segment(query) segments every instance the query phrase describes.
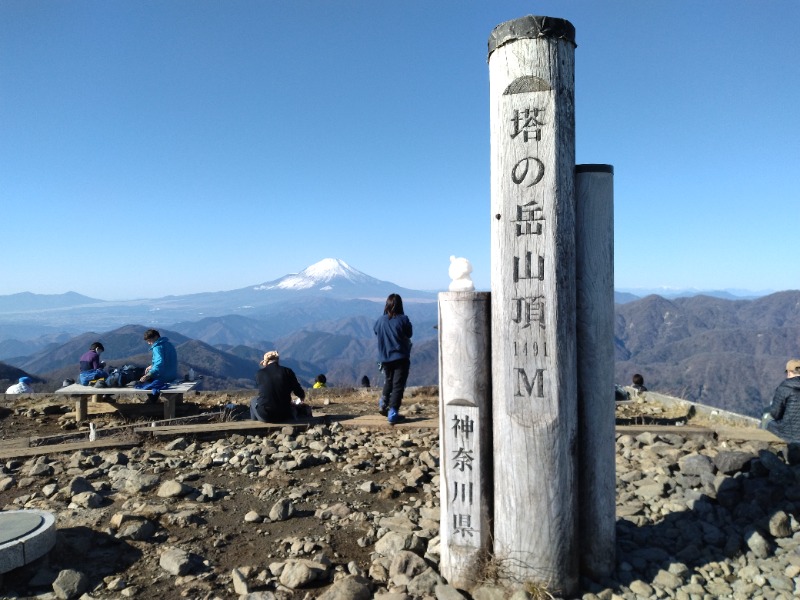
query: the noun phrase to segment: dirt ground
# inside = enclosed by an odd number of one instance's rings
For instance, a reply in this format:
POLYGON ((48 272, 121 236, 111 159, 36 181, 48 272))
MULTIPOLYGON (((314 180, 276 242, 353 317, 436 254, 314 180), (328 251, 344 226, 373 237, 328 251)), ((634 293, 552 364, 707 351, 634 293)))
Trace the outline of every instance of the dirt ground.
MULTIPOLYGON (((0 444, 10 440, 28 437, 33 438, 71 434, 83 431, 88 433, 90 420, 99 429, 147 423, 161 420, 161 404, 146 406, 147 395, 124 397, 119 404, 119 412, 95 413, 89 402, 90 418, 84 423, 76 425, 74 421, 74 403, 69 397, 52 394, 32 394, 28 395, 0 395, 0 444)), ((306 400, 316 416, 346 414, 359 415, 376 413, 380 388, 328 388, 321 390, 308 390, 306 400)), ((205 391, 193 392, 185 396, 183 406, 178 405, 178 417, 184 417, 219 411, 228 406, 235 405, 246 411, 254 390, 234 390, 230 391, 205 391)), ((402 409, 429 416, 438 414, 438 388, 433 386, 406 389, 402 409)), ((105 408, 106 404, 101 401, 100 406, 105 408)))
MULTIPOLYGON (((161 517, 155 537, 145 542, 118 539, 108 527, 110 516, 133 508, 131 502, 122 495, 108 494, 109 505, 96 510, 93 524, 65 509, 58 513, 59 542, 47 559, 47 566, 55 572, 69 567, 82 571, 95 583, 124 573, 128 585, 142 590, 136 597, 178 598, 174 578, 158 567, 153 549, 163 545, 184 547, 206 563, 191 584, 181 588, 181 594, 199 598, 210 597, 219 589, 218 577, 244 565, 262 569, 271 562, 291 557, 310 558, 322 550, 342 569, 351 561, 368 573, 375 540, 365 543, 374 532, 374 524, 357 520, 323 521, 314 515, 319 508, 343 502, 356 511, 389 515, 406 505, 423 506, 422 489, 397 485, 395 471, 402 469, 400 460, 378 461, 349 475, 347 471, 323 464, 288 472, 270 471, 269 477, 254 477, 235 470, 211 469, 193 472, 189 463, 174 462, 174 467, 159 472, 162 481, 177 478, 190 485, 211 484, 224 496, 206 504, 188 501, 169 506, 175 519, 161 517), (264 515, 289 490, 296 513, 290 520, 250 524, 244 516, 252 510, 264 515), (363 491, 361 487, 366 479, 373 481, 380 492, 363 491)), ((5 399, 0 407, 0 449, 51 442, 87 441, 88 423, 74 424, 73 407, 64 397, 43 395, 5 399)), ((329 390, 313 391, 309 400, 315 416, 375 414, 378 390, 329 390)), ((182 413, 203 413, 234 404, 245 408, 252 392, 202 392, 186 397, 182 413)), ((402 411, 415 417, 436 418, 438 414, 438 390, 434 388, 408 389, 402 411)), ((145 423, 145 417, 110 413, 89 416, 99 431, 145 423)), ((0 509, 21 509, 19 498, 38 492, 33 489, 14 486, 0 493, 0 509)), ((3 581, 5 589, 22 590, 32 575, 35 565, 7 573, 3 581)), ((436 440, 436 431, 420 436, 385 426, 386 435, 408 437, 407 445, 419 452, 428 448, 416 447, 417 439, 424 445, 436 440)), ((171 439, 146 437, 141 452, 120 451, 135 457, 162 449, 171 439)), ((373 441, 381 432, 353 430, 350 434, 356 447, 373 441)), ((247 436, 227 433, 228 438, 244 442, 247 436)), ((64 485, 73 475, 58 476, 58 485, 64 485)), ((125 439, 136 435, 123 429, 117 435, 125 439)), ((208 434, 196 439, 215 439, 208 434)), ((306 591, 292 597, 303 598, 306 591)))
MULTIPOLYGON (((86 572, 95 590, 93 597, 108 598, 106 587, 113 577, 124 577, 133 597, 212 598, 231 588, 230 575, 233 568, 252 567, 256 572, 288 558, 311 558, 321 551, 332 560, 336 569, 370 571, 377 519, 410 508, 439 508, 433 484, 411 486, 401 483, 398 474, 408 469, 409 458, 438 445, 438 431, 384 427, 347 429, 351 455, 366 454, 358 469, 343 469, 341 465, 326 463, 290 471, 271 470, 265 478, 233 469, 192 469, 192 462, 163 449, 173 438, 141 437, 131 429, 160 419, 161 405, 147 406, 144 398, 127 400, 119 412, 95 413, 106 404, 90 406, 90 418, 101 435, 111 430, 120 441, 138 441, 142 446, 119 451, 130 458, 130 466, 157 471, 162 481, 176 479, 196 488, 210 483, 221 495, 210 503, 187 499, 166 502, 151 493, 129 499, 124 494, 104 493, 106 505, 89 511, 77 511, 36 496, 42 485, 52 481, 63 487, 75 474, 64 472, 24 488, 16 485, 0 492, 0 509, 43 508, 58 514, 59 543, 45 560, 7 574, 1 584, 8 590, 24 592, 32 577, 69 568, 86 572), (154 517, 159 525, 154 537, 145 541, 121 540, 109 525, 113 514, 135 510, 137 505, 168 505, 168 514, 154 517), (158 566, 158 549, 171 545, 190 551, 200 564, 189 580, 176 585, 176 578, 158 566), (251 510, 266 516, 273 504, 289 495, 296 512, 289 520, 252 523, 244 518, 251 510), (374 515, 375 519, 320 519, 314 512, 344 502, 353 512, 374 515), (367 480, 376 484, 373 491, 363 490, 367 480), (162 462, 160 455, 174 457, 162 462)), ((0 450, 88 440, 88 423, 75 424, 72 400, 55 394, 0 398, 0 450)), ((315 417, 375 415, 379 389, 313 389, 308 398, 315 417)), ((246 411, 252 391, 202 392, 187 395, 177 414, 187 416, 214 413, 212 424, 231 419, 231 406, 246 411)), ((668 425, 687 421, 687 411, 666 410, 640 403, 617 403, 618 423, 654 422, 668 425)), ((414 419, 435 419, 439 416, 437 387, 407 389, 402 412, 414 419)), ((187 438, 187 443, 224 438, 244 446, 257 433, 200 434, 187 438)), ((328 584, 282 596, 286 598, 316 598, 328 584)), ((0 478, 30 458, 0 460, 0 478)), ((69 454, 53 455, 61 464, 68 462, 69 454)), ((303 436, 302 429, 292 435, 303 436)))

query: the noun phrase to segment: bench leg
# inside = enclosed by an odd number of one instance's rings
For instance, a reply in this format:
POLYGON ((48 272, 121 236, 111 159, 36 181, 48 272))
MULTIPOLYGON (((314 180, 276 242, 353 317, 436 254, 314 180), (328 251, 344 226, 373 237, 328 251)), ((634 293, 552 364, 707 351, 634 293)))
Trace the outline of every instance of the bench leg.
POLYGON ((164 408, 164 419, 172 419, 176 417, 176 404, 182 400, 182 394, 170 394, 168 395, 164 394, 164 398, 163 402, 164 408))
POLYGON ((86 396, 79 396, 76 402, 76 422, 80 423, 84 421, 88 418, 88 409, 87 400, 88 400, 86 396))

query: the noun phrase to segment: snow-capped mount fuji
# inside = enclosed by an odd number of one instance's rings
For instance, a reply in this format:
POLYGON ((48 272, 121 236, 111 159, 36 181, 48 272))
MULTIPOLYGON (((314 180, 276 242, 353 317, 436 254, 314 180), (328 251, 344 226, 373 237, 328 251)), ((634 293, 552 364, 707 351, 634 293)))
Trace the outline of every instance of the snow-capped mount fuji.
POLYGON ((31 302, 6 306, 0 301, 0 342, 5 324, 12 323, 41 331, 41 326, 58 327, 69 326, 69 330, 107 330, 129 324, 144 324, 166 328, 173 324, 229 315, 238 315, 261 319, 268 318, 275 327, 282 331, 300 327, 315 320, 332 319, 361 314, 380 314, 387 295, 398 292, 406 304, 430 305, 430 309, 435 315, 437 292, 407 289, 365 274, 339 259, 326 258, 296 273, 288 274, 275 280, 234 290, 125 301, 108 301, 89 299, 76 305, 59 306, 54 304, 46 309, 31 310, 25 307, 31 302))
POLYGON ((289 290, 305 290, 316 289, 322 291, 332 291, 338 286, 365 286, 370 287, 381 286, 387 283, 381 281, 353 268, 343 260, 332 258, 326 258, 295 274, 288 274, 275 281, 257 286, 253 289, 260 290, 278 289, 289 290))
POLYGON ((408 289, 399 287, 395 284, 372 277, 352 267, 343 260, 335 258, 326 258, 296 273, 288 274, 278 279, 251 287, 252 292, 271 293, 282 293, 322 294, 332 297, 353 299, 384 300, 389 293, 400 293, 406 301, 423 300, 431 301, 436 298, 436 293, 408 289))

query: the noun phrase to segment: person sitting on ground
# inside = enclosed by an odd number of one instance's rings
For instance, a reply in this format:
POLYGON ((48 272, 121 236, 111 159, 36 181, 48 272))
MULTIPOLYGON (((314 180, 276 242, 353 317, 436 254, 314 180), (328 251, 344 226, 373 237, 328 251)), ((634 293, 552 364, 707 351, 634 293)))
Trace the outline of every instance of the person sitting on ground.
POLYGON ((157 380, 166 384, 175 381, 178 377, 178 364, 177 353, 175 348, 168 338, 162 337, 158 331, 154 329, 148 329, 144 334, 144 339, 147 344, 151 346, 152 354, 152 364, 145 369, 145 373, 140 379, 141 382, 152 382, 157 380))
POLYGON ((768 408, 768 412, 764 415, 765 419, 766 429, 785 440, 789 442, 800 442, 800 359, 791 359, 787 363, 785 372, 787 377, 777 388, 771 404, 768 408))
POLYGON ((108 375, 104 368, 106 363, 100 360, 100 355, 104 350, 104 346, 98 341, 91 344, 90 349, 79 357, 79 363, 80 372, 79 377, 79 381, 81 385, 89 385, 90 382, 105 379, 108 375))
POLYGON ((636 373, 632 377, 632 386, 634 390, 638 393, 647 391, 647 389, 644 385, 644 380, 641 374, 636 373))
POLYGON ((19 378, 18 383, 14 384, 7 389, 5 393, 8 394, 14 394, 33 393, 33 390, 31 386, 32 380, 29 376, 23 376, 19 378))
POLYGON ((256 381, 258 388, 258 396, 252 398, 250 405, 251 419, 263 422, 279 422, 292 419, 299 412, 306 412, 307 406, 300 404, 305 398, 305 392, 292 369, 279 365, 279 353, 273 350, 265 353, 263 359, 260 363, 261 368, 256 372, 256 381), (291 396, 293 392, 300 401, 293 404, 291 396), (298 410, 302 406, 302 411, 298 410))
POLYGON ((314 385, 313 383, 313 389, 327 388, 327 384, 326 386, 327 379, 324 374, 320 374, 316 377, 314 385))

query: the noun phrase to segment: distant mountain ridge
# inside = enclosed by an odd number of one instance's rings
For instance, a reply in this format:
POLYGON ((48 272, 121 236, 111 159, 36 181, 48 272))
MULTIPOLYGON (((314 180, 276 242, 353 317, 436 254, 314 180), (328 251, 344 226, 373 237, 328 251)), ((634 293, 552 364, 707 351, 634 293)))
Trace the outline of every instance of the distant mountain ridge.
MULTIPOLYGON (((66 376, 75 376, 77 358, 94 339, 102 339, 107 349, 106 360, 148 364, 149 354, 141 339, 145 327, 157 327, 178 345, 181 368, 203 374, 209 390, 250 386, 262 352, 275 348, 307 385, 319 373, 325 373, 332 385, 357 385, 364 374, 376 385, 382 381, 375 359, 374 323, 389 292, 401 293, 415 330, 410 385, 429 385, 438 382, 437 293, 402 288, 359 272, 339 259, 325 259, 299 272, 240 290, 108 303, 72 293, 63 298, 32 299, 26 294, 0 298, 0 360, 6 362, 8 376, 26 373, 47 381, 53 388, 66 376)), ((752 299, 733 299, 699 295, 670 299, 656 294, 641 298, 622 292, 615 293, 615 375, 617 383, 627 384, 635 371, 643 374, 650 389, 755 417, 770 400, 788 358, 800 356, 800 291, 794 290, 752 299)))
POLYGON ((75 307, 98 303, 104 301, 84 296, 74 292, 68 292, 61 294, 35 294, 28 291, 9 295, 0 295, 0 314, 7 313, 27 312, 75 307))
POLYGON ((660 287, 658 288, 619 288, 616 293, 629 295, 635 298, 640 298, 652 295, 657 295, 668 299, 687 298, 697 296, 707 296, 732 300, 747 299, 753 299, 769 295, 775 292, 774 290, 764 290, 758 291, 738 289, 728 289, 720 290, 710 289, 700 290, 693 288, 674 288, 660 287))
POLYGON ((106 361, 148 364, 149 357, 141 339, 145 325, 167 333, 179 349, 181 368, 203 374, 206 388, 251 387, 260 356, 268 349, 279 348, 283 362, 295 368, 300 377, 310 383, 317 374, 325 372, 332 384, 356 385, 364 374, 377 383, 380 377, 375 359, 373 323, 382 312, 385 299, 390 292, 402 294, 407 312, 415 324, 415 354, 420 357, 433 356, 431 364, 417 364, 409 381, 412 386, 435 381, 438 372, 435 349, 437 311, 436 292, 412 290, 363 274, 340 259, 325 259, 297 273, 238 290, 165 297, 156 299, 89 303, 73 296, 69 302, 54 300, 48 308, 32 314, 9 302, 0 314, 0 341, 5 329, 12 338, 0 343, 0 360, 12 360, 15 366, 44 376, 54 386, 66 377, 75 377, 77 357, 97 338, 106 345, 106 361), (77 335, 53 339, 60 326, 77 335), (21 340, 27 328, 32 339, 21 340))
POLYGON ((436 303, 437 292, 407 289, 369 276, 354 269, 339 259, 324 259, 296 274, 290 274, 275 280, 235 290, 122 301, 100 301, 69 293, 64 298, 48 296, 39 298, 40 309, 30 310, 31 303, 22 298, 7 295, 5 303, 0 302, 0 334, 5 324, 26 325, 31 329, 60 327, 70 331, 84 331, 88 329, 106 330, 132 323, 148 323, 154 326, 167 326, 183 321, 194 321, 213 316, 239 315, 254 318, 269 318, 281 312, 284 328, 297 329, 303 325, 292 320, 292 313, 302 314, 301 322, 311 313, 313 307, 326 309, 319 314, 360 314, 364 307, 357 302, 382 303, 390 293, 400 293, 406 304, 421 302, 436 303))
POLYGON ((701 296, 670 300, 654 295, 616 307, 615 341, 616 353, 615 373, 618 383, 629 383, 633 373, 643 373, 648 388, 671 395, 757 417, 762 408, 770 402, 775 389, 782 379, 785 363, 790 358, 800 356, 800 290, 780 292, 753 300, 730 300, 701 296))

